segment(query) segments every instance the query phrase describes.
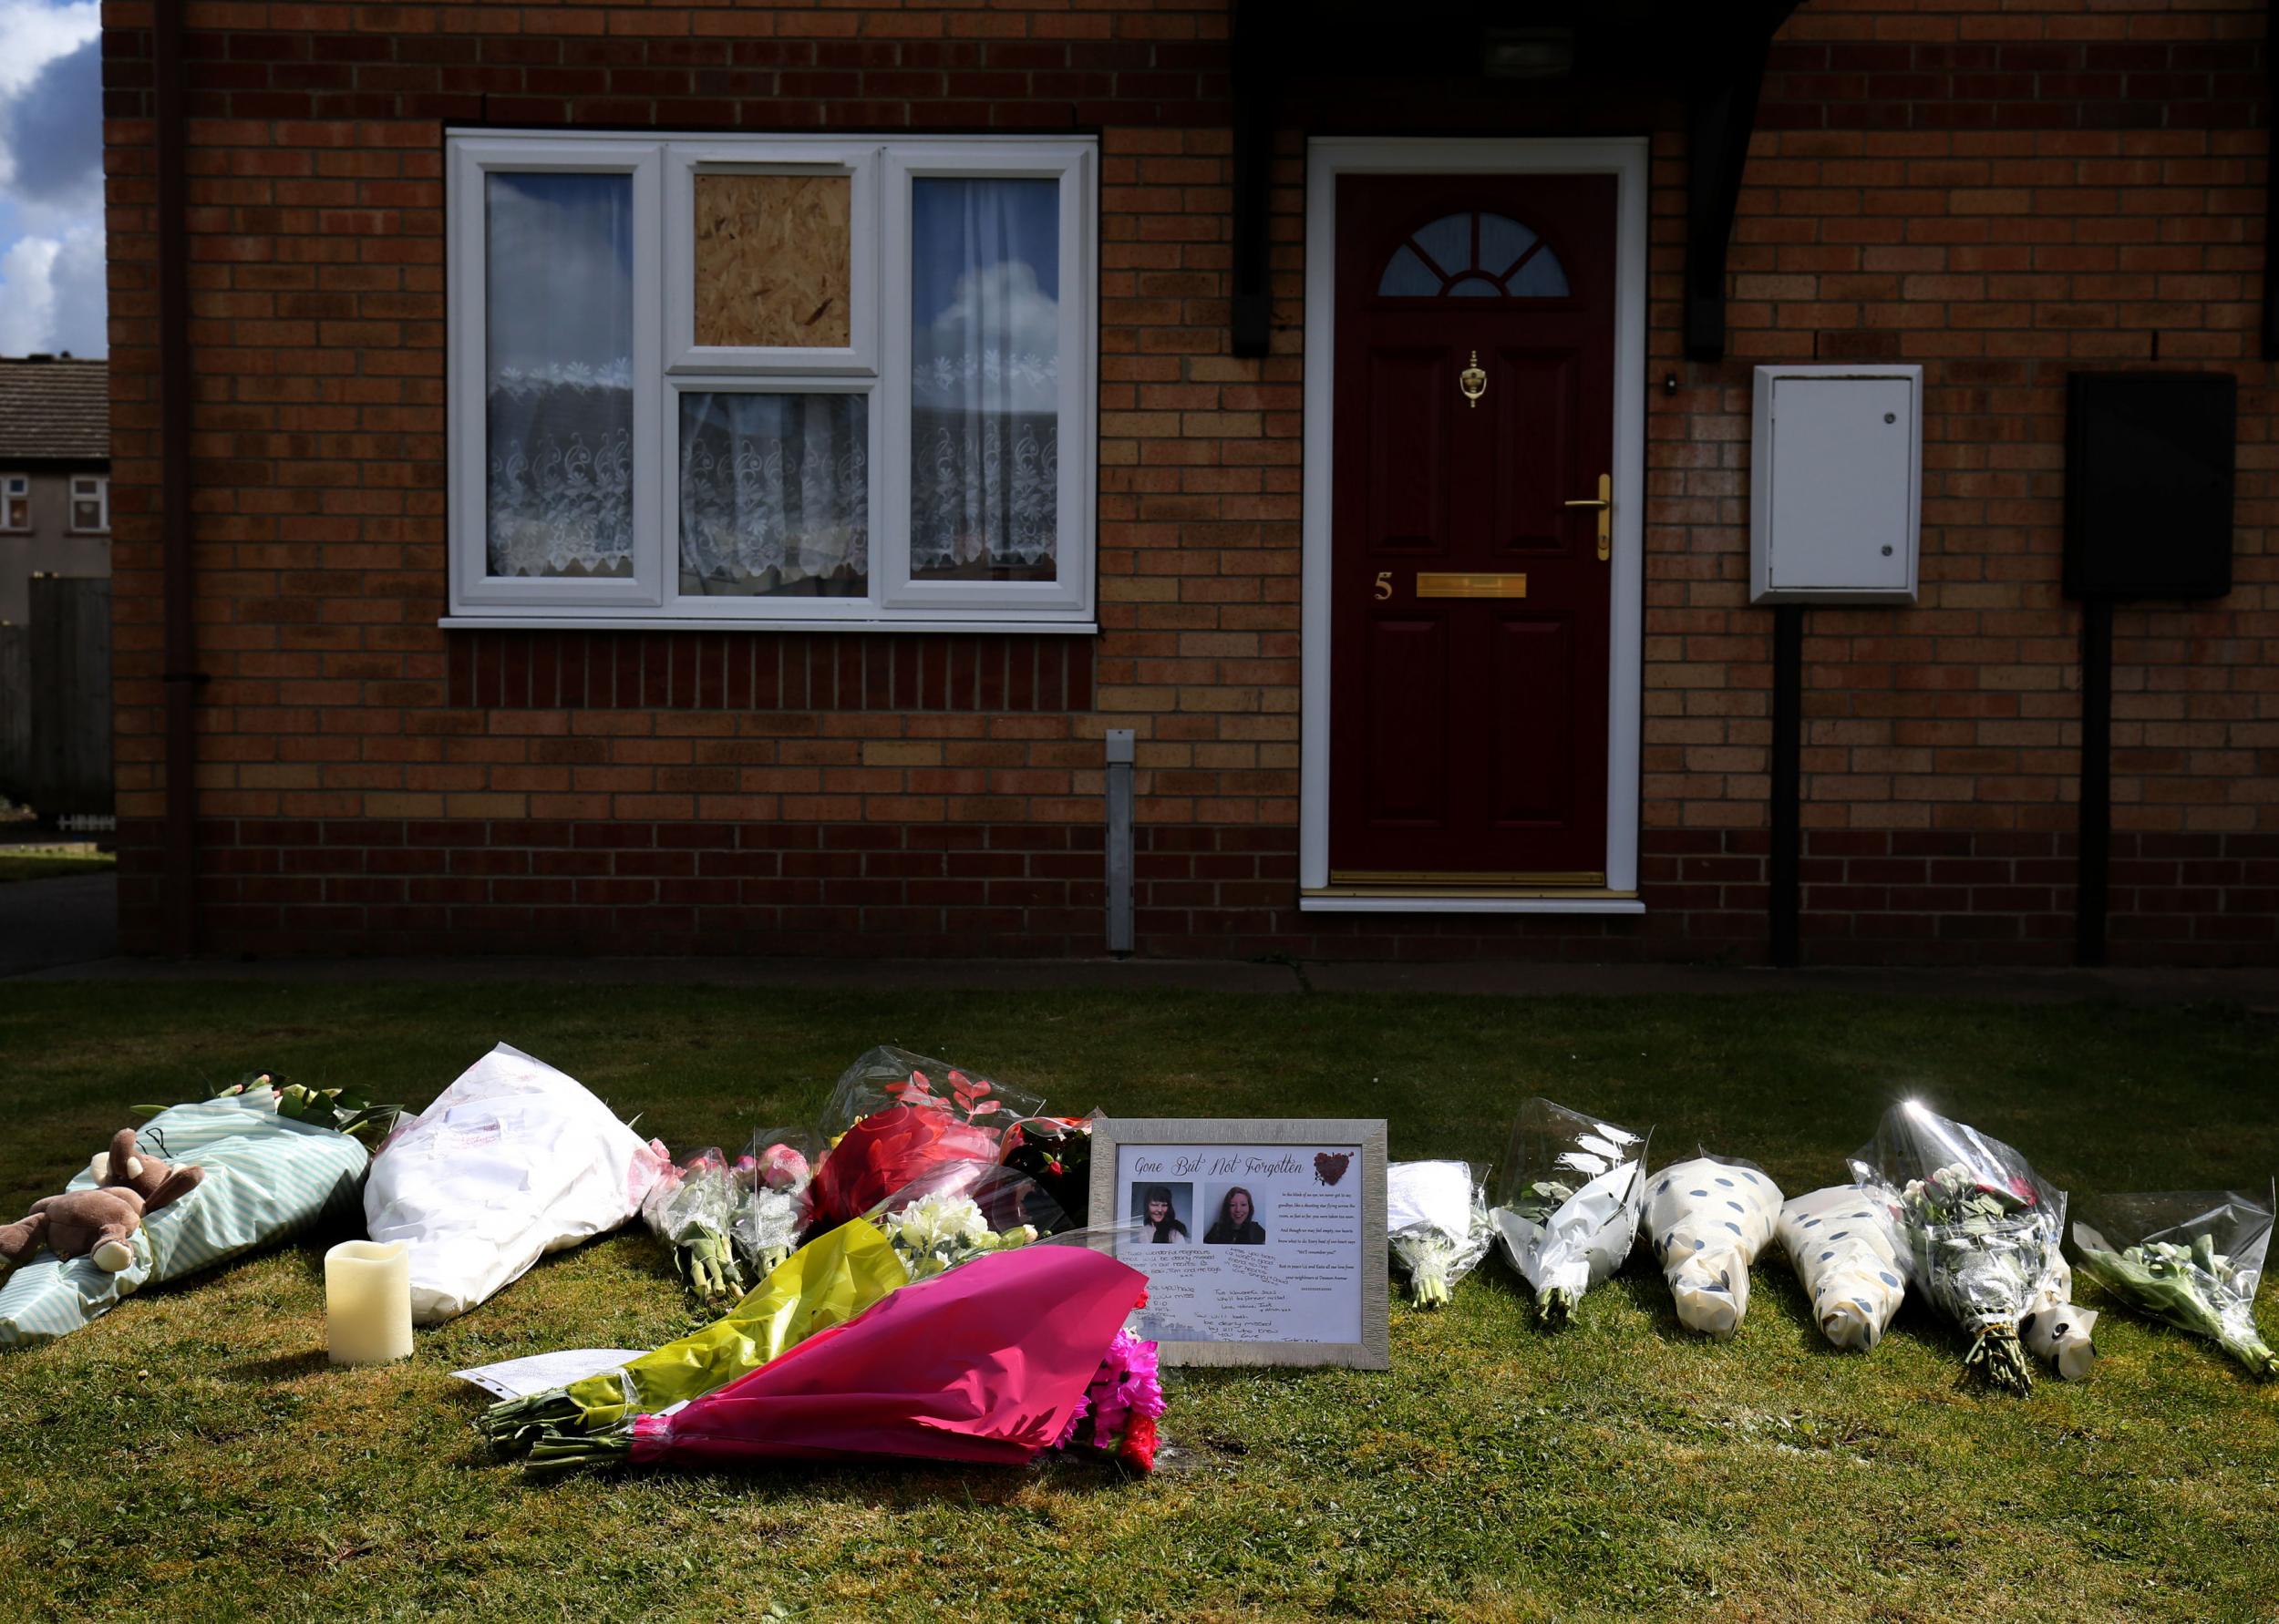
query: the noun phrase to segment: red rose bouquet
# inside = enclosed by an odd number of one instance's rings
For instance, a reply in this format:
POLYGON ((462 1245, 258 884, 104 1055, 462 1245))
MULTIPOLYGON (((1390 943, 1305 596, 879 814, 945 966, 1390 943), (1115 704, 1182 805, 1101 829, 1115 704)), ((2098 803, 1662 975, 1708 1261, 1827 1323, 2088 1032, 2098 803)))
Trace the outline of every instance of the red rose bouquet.
POLYGON ((966 1161, 995 1164, 996 1137, 939 1105, 907 1104, 875 1112, 857 1119, 823 1158, 808 1189, 810 1233, 863 1216, 942 1164, 966 1161))

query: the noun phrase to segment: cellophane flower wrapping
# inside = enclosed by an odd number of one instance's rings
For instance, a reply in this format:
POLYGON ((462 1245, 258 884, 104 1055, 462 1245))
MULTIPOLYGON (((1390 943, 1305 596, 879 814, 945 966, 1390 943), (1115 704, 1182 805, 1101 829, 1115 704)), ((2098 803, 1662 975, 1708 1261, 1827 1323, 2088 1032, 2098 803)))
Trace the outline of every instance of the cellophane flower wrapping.
POLYGON ((1012 1167, 994 1163, 952 1162, 932 1167, 865 1216, 885 1234, 914 1280, 927 1278, 986 1254, 1034 1243, 1044 1236, 1069 1228, 1067 1219, 1033 1177, 1012 1167))
POLYGON ((998 1139, 940 1106, 918 1104, 891 1105, 857 1119, 825 1154, 808 1189, 810 1233, 863 1216, 933 1170, 954 1163, 996 1167, 998 1139))
POLYGON ((1017 1122, 1005 1131, 1001 1143, 1001 1158, 1006 1166, 1030 1175, 1048 1197, 1075 1222, 1088 1222, 1090 1210, 1091 1165, 1093 1120, 1089 1118, 1031 1117, 1017 1122))
POLYGON ((1841 1350, 1872 1350, 1883 1335, 1904 1296, 1909 1261, 1889 1201, 1854 1183, 1817 1189, 1788 1200, 1780 1209, 1776 1233, 1811 1302, 1814 1319, 1830 1342, 1841 1350))
POLYGON ((679 1156, 649 1190, 641 1204, 641 1217, 649 1229, 672 1249, 675 1269, 692 1296, 702 1305, 717 1308, 741 1296, 747 1287, 729 1236, 741 1196, 727 1158, 718 1147, 708 1147, 679 1156))
POLYGON ((2256 1330, 2253 1307, 2274 1225, 2274 1196, 2252 1197, 2237 1190, 2116 1194, 2099 1197, 2072 1230, 2082 1271, 2119 1300, 2141 1313, 2213 1341, 2259 1379, 2279 1378, 2279 1358, 2256 1330))
POLYGON ((766 1364, 809 1336, 851 1320, 908 1281, 907 1272, 886 1238, 871 1224, 856 1222, 840 1228, 798 1249, 720 1320, 618 1367, 550 1391, 493 1404, 478 1424, 501 1454, 524 1455, 532 1468, 541 1471, 622 1460, 630 1444, 633 1417, 699 1397, 766 1364))
POLYGON ((2066 1196, 2041 1179, 2021 1154, 2006 1144, 1911 1100, 1887 1110, 1874 1140, 1852 1158, 1852 1172, 1862 1187, 1887 1203, 1910 1256, 1909 1280, 1934 1308, 1973 1338, 1964 1364, 2000 1388, 2022 1394, 2031 1391, 2032 1371, 2019 1327, 2060 1253, 2066 1196))
POLYGON ((1142 1275, 1088 1246, 1045 1245, 995 1253, 892 1293, 851 1321, 817 1333, 748 1375, 673 1410, 635 1420, 630 1456, 635 1462, 705 1466, 777 1459, 848 1459, 896 1456, 1019 1465, 1060 1441, 1145 1287, 1142 1275))
POLYGON ((1435 1309, 1449 1302, 1454 1286, 1487 1256, 1496 1235, 1485 1197, 1469 1165, 1461 1161, 1434 1160, 1389 1164, 1387 1171, 1387 1237, 1391 1259, 1408 1276, 1413 1300, 1419 1309, 1435 1309))
POLYGON ((1507 1259, 1533 1290, 1546 1324, 1564 1324, 1583 1291, 1615 1272, 1633 1246, 1644 1197, 1646 1136, 1537 1096, 1524 1103, 1515 1122, 1500 1177, 1498 1200, 1491 1215, 1507 1259))
POLYGON ((1666 1166, 1650 1179, 1644 1215, 1645 1233, 1672 1291, 1677 1318, 1686 1328, 1722 1340, 1734 1336, 1748 1308, 1750 1269, 1760 1250, 1772 1239, 1782 1206, 1781 1192, 1755 1164, 1705 1155, 1666 1166))
POLYGON ((754 1280, 766 1277, 797 1249, 810 1221, 809 1193, 813 1167, 821 1155, 821 1144, 811 1133, 788 1128, 769 1128, 758 1131, 731 1167, 737 1199, 729 1233, 737 1259, 754 1280))
POLYGON ((1042 1113, 1043 1097, 954 1066, 888 1044, 866 1052, 838 1079, 819 1128, 825 1142, 833 1142, 862 1119, 896 1107, 912 1106, 939 1110, 988 1136, 995 1154, 1005 1133, 1018 1120, 1042 1113))

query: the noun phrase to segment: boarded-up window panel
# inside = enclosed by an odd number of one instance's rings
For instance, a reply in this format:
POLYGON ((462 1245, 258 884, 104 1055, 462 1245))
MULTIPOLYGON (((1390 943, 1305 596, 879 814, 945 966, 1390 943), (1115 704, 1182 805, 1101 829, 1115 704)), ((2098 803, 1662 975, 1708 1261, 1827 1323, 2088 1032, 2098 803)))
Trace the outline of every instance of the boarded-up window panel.
POLYGON ((695 177, 695 343, 703 347, 844 347, 850 344, 851 178, 842 175, 699 174, 695 177))

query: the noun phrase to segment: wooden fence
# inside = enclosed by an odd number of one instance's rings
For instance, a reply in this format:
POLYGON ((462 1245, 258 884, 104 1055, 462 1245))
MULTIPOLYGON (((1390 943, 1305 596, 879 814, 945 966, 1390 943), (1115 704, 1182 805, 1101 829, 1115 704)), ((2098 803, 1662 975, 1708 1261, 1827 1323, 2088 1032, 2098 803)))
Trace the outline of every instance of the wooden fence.
POLYGON ((110 603, 110 581, 39 576, 30 581, 29 625, 0 628, 0 791, 34 807, 47 823, 67 816, 109 814, 113 808, 110 603))

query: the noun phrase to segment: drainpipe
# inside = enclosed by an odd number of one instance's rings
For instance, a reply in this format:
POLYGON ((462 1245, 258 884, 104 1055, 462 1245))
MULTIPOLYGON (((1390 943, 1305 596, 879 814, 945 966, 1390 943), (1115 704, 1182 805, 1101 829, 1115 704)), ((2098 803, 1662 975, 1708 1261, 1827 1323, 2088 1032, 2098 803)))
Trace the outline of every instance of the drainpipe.
POLYGON ((189 331, 184 86, 180 5, 161 3, 152 8, 159 353, 161 559, 163 603, 164 780, 165 803, 160 874, 165 951, 189 957, 197 947, 194 708, 197 684, 191 517, 189 331))

